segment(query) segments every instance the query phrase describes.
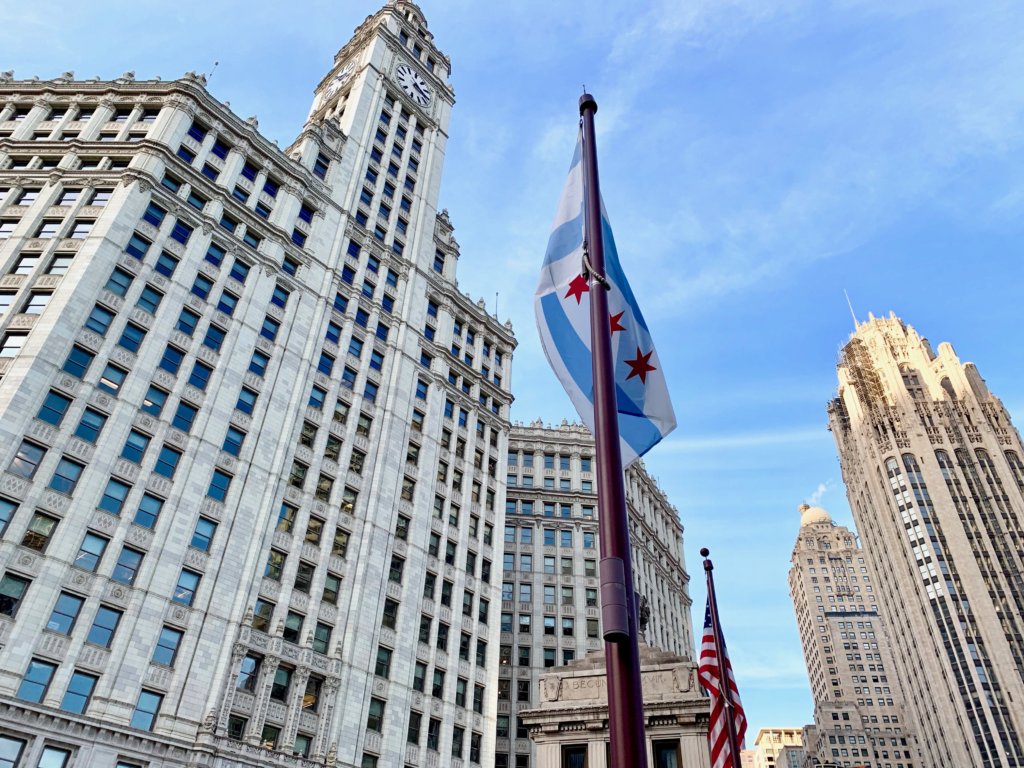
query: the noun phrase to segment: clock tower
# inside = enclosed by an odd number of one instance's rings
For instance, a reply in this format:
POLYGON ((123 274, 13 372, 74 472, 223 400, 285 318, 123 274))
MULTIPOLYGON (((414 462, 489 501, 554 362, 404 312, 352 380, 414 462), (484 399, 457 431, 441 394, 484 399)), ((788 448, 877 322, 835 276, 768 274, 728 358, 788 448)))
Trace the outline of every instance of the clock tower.
POLYGON ((338 127, 344 136, 341 166, 348 178, 335 174, 332 196, 348 216, 364 224, 376 241, 397 255, 427 268, 433 259, 433 247, 419 248, 417 234, 423 230, 431 240, 436 212, 454 92, 449 82, 450 59, 436 47, 423 14, 416 4, 402 0, 391 0, 356 29, 351 40, 335 55, 334 65, 318 85, 306 126, 338 127))
POLYGON ((502 597, 500 570, 514 334, 455 284, 459 249, 448 214, 437 205, 453 97, 449 59, 437 49, 419 7, 404 0, 390 0, 358 27, 318 86, 302 133, 283 148, 209 92, 201 75, 138 82, 130 72, 113 81, 20 80, 0 75, 0 262, 15 272, 4 284, 11 311, 0 314, 0 764, 233 768, 501 766, 497 753, 502 597), (87 146, 103 141, 102 158, 87 146))

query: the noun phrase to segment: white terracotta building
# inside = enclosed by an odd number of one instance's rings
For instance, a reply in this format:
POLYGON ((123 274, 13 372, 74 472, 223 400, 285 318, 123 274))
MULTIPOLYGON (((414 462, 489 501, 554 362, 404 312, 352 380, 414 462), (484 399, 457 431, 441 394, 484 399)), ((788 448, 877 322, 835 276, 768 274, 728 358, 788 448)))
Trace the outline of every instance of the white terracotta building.
POLYGON ((847 527, 836 525, 826 510, 804 504, 800 508, 800 528, 792 554, 789 583, 814 703, 814 724, 804 727, 802 744, 811 765, 862 766, 866 768, 912 768, 921 765, 914 731, 907 716, 902 688, 895 672, 889 635, 878 611, 876 580, 869 574, 864 551, 859 547, 855 535, 847 527))
MULTIPOLYGON (((604 651, 598 603, 599 586, 598 511, 593 437, 585 426, 569 423, 553 428, 535 424, 513 426, 509 440, 502 582, 495 768, 530 768, 537 765, 537 746, 530 741, 527 724, 518 713, 538 706, 541 676, 592 653, 604 651)), ((626 470, 626 498, 629 517, 635 592, 641 600, 641 619, 646 622, 644 637, 650 646, 685 660, 693 660, 693 643, 682 525, 677 511, 639 460, 626 470)))
POLYGON ((937 355, 926 339, 893 315, 861 323, 842 350, 838 367, 839 393, 829 406, 830 426, 837 446, 847 491, 881 616, 890 635, 895 676, 900 680, 922 752, 922 764, 934 768, 1005 768, 1024 765, 1024 502, 1024 448, 1004 406, 989 390, 974 364, 961 362, 948 342, 939 345, 937 355))
POLYGON ((450 64, 414 3, 393 0, 359 26, 316 89, 308 121, 291 146, 281 150, 207 91, 203 77, 137 82, 129 73, 114 81, 0 79, 0 643, 0 765, 83 767, 323 765, 378 767, 493 764, 500 613, 500 551, 510 396, 511 330, 455 288, 458 245, 438 200, 451 106, 450 64))

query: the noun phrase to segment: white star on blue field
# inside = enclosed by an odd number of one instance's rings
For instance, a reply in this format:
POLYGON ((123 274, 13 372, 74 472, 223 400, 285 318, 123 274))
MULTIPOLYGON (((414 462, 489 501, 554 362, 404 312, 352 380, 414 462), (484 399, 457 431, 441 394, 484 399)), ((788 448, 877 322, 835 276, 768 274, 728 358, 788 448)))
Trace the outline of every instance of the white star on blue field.
MULTIPOLYGON (((456 97, 440 205, 449 209, 461 247, 460 287, 511 318, 520 343, 513 362, 514 419, 556 423, 575 414, 539 350, 532 299, 550 225, 575 143, 578 96, 584 83, 596 99, 602 189, 623 264, 651 329, 672 390, 679 426, 646 460, 683 518, 698 637, 705 596, 698 549, 711 547, 725 632, 753 737, 761 726, 801 726, 812 720, 812 705, 786 579, 802 501, 822 504, 842 523, 852 525, 824 409, 835 390, 836 353, 853 328, 843 289, 860 318, 893 310, 935 343, 950 340, 963 359, 973 361, 1012 414, 1024 420, 1024 386, 1019 375, 1020 286, 1024 283, 1024 41, 1024 4, 994 0, 843 0, 715 0, 570 3, 425 1, 421 5, 439 45, 450 57, 456 97)), ((112 79, 131 69, 139 79, 215 71, 208 88, 242 117, 257 114, 261 131, 286 147, 301 128, 315 87, 356 25, 379 8, 378 0, 294 0, 286 4, 207 0, 88 3, 40 0, 0 10, 0 70, 47 79, 73 69, 78 77, 112 79)))

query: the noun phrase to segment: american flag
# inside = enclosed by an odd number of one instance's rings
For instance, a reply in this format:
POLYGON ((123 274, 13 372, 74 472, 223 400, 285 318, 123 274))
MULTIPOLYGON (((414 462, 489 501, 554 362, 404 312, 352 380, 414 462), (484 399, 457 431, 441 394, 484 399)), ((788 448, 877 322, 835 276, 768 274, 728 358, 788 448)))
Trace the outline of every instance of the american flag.
POLYGON ((711 714, 708 736, 712 768, 739 768, 739 755, 732 756, 727 727, 727 699, 731 704, 734 720, 737 743, 742 750, 746 728, 746 719, 741 705, 737 686, 722 635, 722 660, 718 658, 711 608, 711 599, 709 595, 705 614, 703 635, 699 662, 698 675, 701 686, 707 690, 711 699, 711 714), (724 691, 722 683, 722 668, 728 683, 724 691))

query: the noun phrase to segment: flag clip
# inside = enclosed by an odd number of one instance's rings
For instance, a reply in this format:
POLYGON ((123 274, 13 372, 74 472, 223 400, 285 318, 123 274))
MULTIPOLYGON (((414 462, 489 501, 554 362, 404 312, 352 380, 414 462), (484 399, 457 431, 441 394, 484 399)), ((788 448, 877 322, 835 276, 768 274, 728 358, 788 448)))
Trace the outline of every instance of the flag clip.
POLYGON ((587 243, 585 240, 583 244, 582 269, 582 276, 589 282, 592 280, 600 285, 607 290, 611 288, 607 279, 603 276, 598 274, 594 271, 589 259, 589 252, 587 243))

